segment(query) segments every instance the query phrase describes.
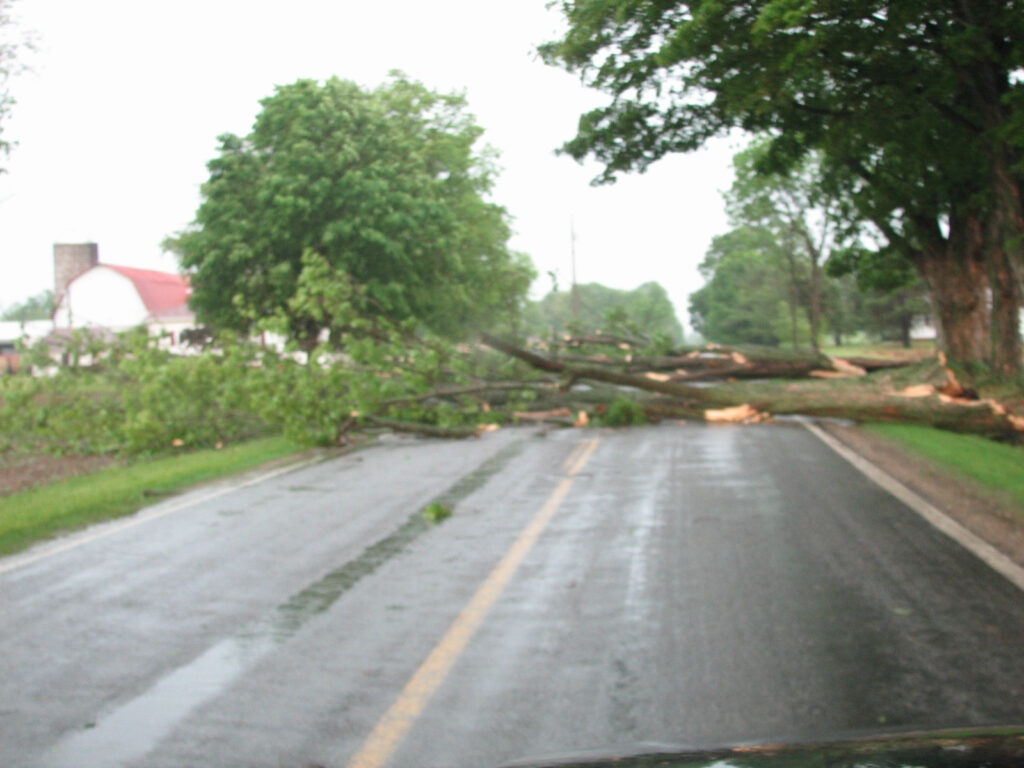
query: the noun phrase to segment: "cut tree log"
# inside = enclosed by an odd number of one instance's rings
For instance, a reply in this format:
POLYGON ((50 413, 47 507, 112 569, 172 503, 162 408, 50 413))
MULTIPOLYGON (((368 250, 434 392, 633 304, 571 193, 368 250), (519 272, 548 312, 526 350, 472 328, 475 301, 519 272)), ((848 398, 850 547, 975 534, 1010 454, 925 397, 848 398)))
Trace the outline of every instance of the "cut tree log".
MULTIPOLYGON (((871 360, 859 357, 856 361, 831 357, 812 350, 783 350, 761 347, 738 348, 708 345, 701 347, 685 347, 665 355, 647 356, 630 352, 624 355, 567 353, 561 350, 547 358, 572 366, 598 367, 618 370, 623 373, 645 374, 651 372, 668 374, 666 381, 687 382, 726 379, 800 378, 815 376, 832 377, 851 375, 864 375, 867 371, 901 367, 910 363, 897 361, 871 360)), ((614 337, 575 337, 566 343, 566 348, 574 349, 597 342, 611 344, 614 337)))
POLYGON ((748 406, 760 414, 779 414, 842 418, 857 421, 879 421, 921 424, 954 431, 1017 438, 1024 429, 1024 421, 1006 412, 1005 408, 991 401, 967 401, 929 392, 920 397, 906 397, 891 389, 887 389, 869 377, 841 382, 815 381, 698 387, 679 381, 616 371, 604 367, 575 365, 542 356, 488 334, 482 334, 481 341, 488 346, 546 372, 561 374, 567 381, 566 389, 579 380, 592 380, 659 394, 679 401, 679 412, 689 414, 738 406, 748 406))
POLYGON ((451 387, 414 395, 390 398, 380 401, 380 405, 385 407, 409 404, 433 400, 456 400, 463 397, 472 396, 479 396, 485 399, 492 399, 500 395, 506 395, 511 392, 520 391, 551 389, 555 386, 552 382, 489 382, 461 387, 451 387))

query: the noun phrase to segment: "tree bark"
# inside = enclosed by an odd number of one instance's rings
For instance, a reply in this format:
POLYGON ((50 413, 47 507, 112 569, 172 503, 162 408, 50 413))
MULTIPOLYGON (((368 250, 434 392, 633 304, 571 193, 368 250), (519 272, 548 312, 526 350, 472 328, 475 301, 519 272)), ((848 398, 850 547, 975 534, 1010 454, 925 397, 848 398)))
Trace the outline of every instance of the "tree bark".
POLYGON ((994 202, 986 233, 990 280, 993 289, 992 304, 992 367, 998 374, 1011 376, 1020 373, 1022 368, 1022 352, 1020 328, 1020 312, 1024 295, 1024 211, 1021 204, 1020 189, 1007 165, 1005 155, 998 148, 993 150, 995 155, 992 191, 994 202))
POLYGON ((912 345, 911 331, 912 327, 912 318, 909 314, 904 314, 899 317, 901 345, 906 349, 910 349, 912 345))
POLYGON ((951 215, 949 224, 950 230, 947 238, 933 237, 918 256, 917 264, 931 293, 937 322, 941 329, 942 348, 950 359, 961 363, 988 362, 990 347, 990 314, 988 308, 988 272, 983 250, 985 242, 979 217, 951 215))
POLYGON ((575 366, 543 357, 487 334, 481 334, 483 343, 540 369, 568 376, 570 382, 582 379, 590 379, 669 396, 677 401, 677 414, 693 414, 713 408, 748 405, 763 413, 836 417, 864 421, 890 421, 922 424, 950 430, 996 436, 1020 436, 1014 420, 994 404, 983 402, 969 403, 942 399, 934 391, 923 397, 908 397, 896 392, 867 389, 857 391, 825 385, 794 392, 795 385, 753 391, 725 386, 702 388, 676 382, 617 372, 602 368, 575 366))

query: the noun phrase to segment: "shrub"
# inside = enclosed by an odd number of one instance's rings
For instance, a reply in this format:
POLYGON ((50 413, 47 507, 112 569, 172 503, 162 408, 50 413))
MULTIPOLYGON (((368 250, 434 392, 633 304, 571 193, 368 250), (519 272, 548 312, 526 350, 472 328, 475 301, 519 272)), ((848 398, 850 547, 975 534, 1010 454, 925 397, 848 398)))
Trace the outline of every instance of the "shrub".
POLYGON ((602 426, 629 426, 646 424, 648 420, 641 405, 630 399, 623 397, 617 397, 608 407, 607 411, 601 419, 602 426))

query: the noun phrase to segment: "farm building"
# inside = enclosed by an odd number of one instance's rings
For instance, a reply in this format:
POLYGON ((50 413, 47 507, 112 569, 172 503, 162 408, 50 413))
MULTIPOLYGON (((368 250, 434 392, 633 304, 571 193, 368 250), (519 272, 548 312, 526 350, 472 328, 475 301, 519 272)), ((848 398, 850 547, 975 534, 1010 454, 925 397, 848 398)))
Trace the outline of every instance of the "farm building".
POLYGON ((169 334, 172 345, 177 345, 181 332, 195 326, 195 318, 187 303, 190 291, 187 277, 177 274, 99 263, 97 244, 58 244, 54 246, 55 281, 54 331, 78 328, 100 329, 118 332, 145 325, 150 335, 169 334))

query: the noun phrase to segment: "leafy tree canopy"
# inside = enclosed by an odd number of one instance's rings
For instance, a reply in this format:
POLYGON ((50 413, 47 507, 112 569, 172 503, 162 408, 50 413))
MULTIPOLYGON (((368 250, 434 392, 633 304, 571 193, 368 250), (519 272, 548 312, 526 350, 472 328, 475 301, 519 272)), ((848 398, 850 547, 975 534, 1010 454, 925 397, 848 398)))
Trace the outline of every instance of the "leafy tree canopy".
POLYGON ((912 261, 927 280, 936 304, 947 347, 958 360, 989 360, 1002 371, 1019 366, 1020 343, 1016 320, 1024 278, 1024 218, 1021 205, 1024 122, 1024 12, 1018 0, 966 0, 954 3, 931 0, 776 0, 640 2, 636 0, 560 0, 557 4, 570 23, 565 37, 541 47, 546 61, 580 72, 584 81, 613 95, 611 104, 582 115, 577 136, 564 146, 577 160, 591 154, 606 165, 599 181, 612 181, 619 172, 643 169, 668 153, 692 150, 711 138, 737 128, 773 136, 765 167, 788 168, 814 147, 823 152, 823 171, 833 183, 844 185, 859 214, 877 227, 893 249, 912 261))
POLYGON ((396 72, 387 83, 371 91, 337 78, 321 83, 306 79, 279 88, 266 100, 248 136, 221 135, 219 155, 209 163, 210 176, 193 227, 164 243, 193 274, 192 304, 203 323, 244 333, 272 318, 289 336, 311 347, 323 329, 333 330, 332 319, 311 305, 308 296, 323 292, 333 279, 353 288, 352 298, 363 312, 403 321, 411 318, 437 331, 453 334, 520 308, 534 273, 527 257, 508 251, 509 227, 505 210, 485 199, 495 174, 491 153, 474 149, 482 131, 466 111, 462 96, 436 93, 396 72))
MULTIPOLYGON (((13 0, 0 0, 0 137, 3 133, 3 122, 14 102, 9 90, 9 80, 22 69, 19 59, 21 53, 27 48, 31 48, 31 40, 27 38, 19 31, 11 14, 13 0)), ((10 149, 10 142, 0 138, 0 156, 5 155, 10 149)), ((0 167, 0 173, 6 170, 0 167)))
POLYGON ((776 346, 798 334, 799 329, 785 327, 788 300, 792 292, 785 265, 785 257, 778 243, 767 230, 751 227, 741 227, 715 238, 700 269, 707 282, 705 286, 691 295, 689 309, 691 323, 696 331, 708 340, 728 344, 751 344, 776 346))
POLYGON ((54 305, 54 293, 50 290, 46 290, 41 293, 28 298, 22 303, 9 307, 0 314, 0 320, 9 321, 25 321, 49 319, 53 313, 54 305))
POLYGON ((849 159, 870 159, 885 142, 910 151, 922 163, 893 176, 891 182, 905 184, 904 195, 921 182, 970 178, 976 171, 969 162, 970 154, 988 155, 986 141, 994 139, 982 114, 985 107, 998 110, 990 119, 1021 130, 1024 87, 1014 75, 1024 64, 1024 15, 1015 0, 968 0, 959 4, 929 0, 810 0, 676 1, 649 3, 632 0, 561 0, 557 4, 571 25, 564 38, 540 47, 545 60, 580 73, 586 82, 613 95, 613 103, 582 116, 578 136, 565 147, 577 159, 592 153, 607 166, 601 179, 607 181, 624 170, 642 170, 668 153, 695 149, 709 138, 735 128, 775 135, 774 161, 791 161, 821 144, 849 159), (926 168, 923 158, 955 153, 946 168, 926 168), (944 143, 953 134, 971 141, 955 147, 944 143))

